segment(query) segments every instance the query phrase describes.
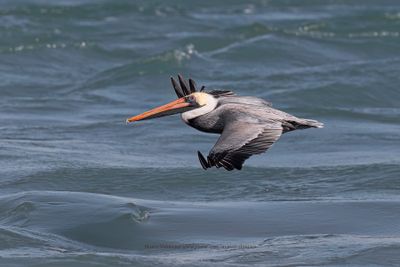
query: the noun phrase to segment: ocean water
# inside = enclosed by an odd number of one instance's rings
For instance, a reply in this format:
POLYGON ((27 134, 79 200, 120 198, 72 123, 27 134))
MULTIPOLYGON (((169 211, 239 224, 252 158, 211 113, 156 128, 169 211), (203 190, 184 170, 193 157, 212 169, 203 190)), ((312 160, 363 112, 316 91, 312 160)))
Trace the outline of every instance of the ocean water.
POLYGON ((179 1, 116 1, 74 0, 2 1, 0 5, 0 266, 294 266, 398 266, 400 261, 400 4, 398 0, 371 1, 351 0, 179 1), (209 88, 231 89, 240 95, 258 96, 273 102, 274 106, 300 117, 316 119, 325 123, 325 128, 297 131, 284 135, 268 153, 250 158, 242 171, 202 170, 197 158, 197 149, 207 154, 219 136, 202 133, 186 126, 177 115, 125 126, 125 119, 176 98, 168 78, 179 73, 209 88))

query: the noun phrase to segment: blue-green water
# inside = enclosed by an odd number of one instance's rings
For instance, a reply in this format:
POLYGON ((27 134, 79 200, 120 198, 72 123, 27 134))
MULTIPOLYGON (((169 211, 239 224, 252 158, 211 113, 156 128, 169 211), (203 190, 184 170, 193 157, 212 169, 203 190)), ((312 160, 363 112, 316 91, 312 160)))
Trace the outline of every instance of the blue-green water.
POLYGON ((0 2, 0 266, 344 266, 397 266, 400 259, 400 6, 399 1, 161 1, 10 1, 0 2), (201 169, 195 151, 207 152, 218 138, 189 128, 176 116, 130 125, 124 123, 126 118, 176 98, 168 78, 178 73, 191 77, 208 88, 231 89, 241 95, 259 96, 273 102, 275 107, 301 117, 316 119, 325 123, 325 128, 299 131, 284 135, 268 153, 250 158, 241 172, 201 169))

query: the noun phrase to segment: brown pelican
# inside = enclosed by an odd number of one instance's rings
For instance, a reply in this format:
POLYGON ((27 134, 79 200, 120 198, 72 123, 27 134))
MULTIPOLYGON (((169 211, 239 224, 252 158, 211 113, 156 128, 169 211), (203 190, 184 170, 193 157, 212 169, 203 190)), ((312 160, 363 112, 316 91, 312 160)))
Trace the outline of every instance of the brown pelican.
POLYGON ((201 165, 205 169, 215 166, 224 168, 229 171, 235 169, 241 170, 244 161, 254 154, 263 153, 277 141, 283 133, 299 129, 314 128, 322 128, 323 124, 315 120, 298 118, 282 111, 272 108, 271 103, 259 98, 247 96, 237 96, 231 91, 219 90, 205 91, 204 86, 198 91, 193 80, 186 81, 178 74, 179 85, 175 79, 171 77, 171 81, 177 95, 178 99, 167 104, 153 109, 136 116, 126 119, 127 123, 181 113, 181 117, 186 124, 203 132, 221 134, 218 140, 206 158, 198 150, 198 155, 201 165))

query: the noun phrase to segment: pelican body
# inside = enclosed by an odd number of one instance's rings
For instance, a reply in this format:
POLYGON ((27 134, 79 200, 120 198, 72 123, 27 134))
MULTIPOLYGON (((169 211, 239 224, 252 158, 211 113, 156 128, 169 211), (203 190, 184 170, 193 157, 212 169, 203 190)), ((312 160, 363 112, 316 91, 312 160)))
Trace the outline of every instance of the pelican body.
POLYGON ((314 128, 322 128, 323 124, 315 120, 299 118, 272 107, 271 103, 257 97, 243 96, 237 96, 231 91, 219 90, 205 91, 203 86, 200 90, 196 89, 195 83, 191 78, 187 83, 180 74, 178 76, 179 84, 172 76, 171 81, 178 99, 167 104, 127 119, 127 123, 181 113, 182 120, 190 126, 202 132, 220 134, 219 138, 207 157, 205 157, 198 151, 199 160, 204 170, 214 166, 218 168, 222 167, 230 171, 236 169, 241 170, 245 161, 254 154, 264 153, 268 149, 278 140, 283 133, 299 129, 314 128))

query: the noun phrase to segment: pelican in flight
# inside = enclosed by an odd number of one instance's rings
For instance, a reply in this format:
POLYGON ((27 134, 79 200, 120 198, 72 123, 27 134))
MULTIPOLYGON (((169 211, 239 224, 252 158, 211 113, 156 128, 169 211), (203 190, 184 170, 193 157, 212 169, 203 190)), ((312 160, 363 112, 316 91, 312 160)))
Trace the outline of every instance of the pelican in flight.
POLYGON ((203 132, 220 134, 219 139, 206 157, 198 150, 198 158, 204 170, 214 166, 218 168, 222 167, 230 171, 236 169, 241 170, 244 162, 252 155, 263 153, 273 145, 284 133, 299 129, 314 128, 322 128, 324 124, 314 120, 299 118, 272 107, 271 103, 259 98, 248 96, 237 96, 231 91, 221 90, 205 91, 203 86, 200 90, 196 89, 195 83, 192 79, 184 80, 182 76, 178 75, 178 82, 171 77, 172 84, 178 99, 167 104, 153 109, 127 119, 127 123, 144 120, 181 113, 182 120, 190 126, 203 132))

